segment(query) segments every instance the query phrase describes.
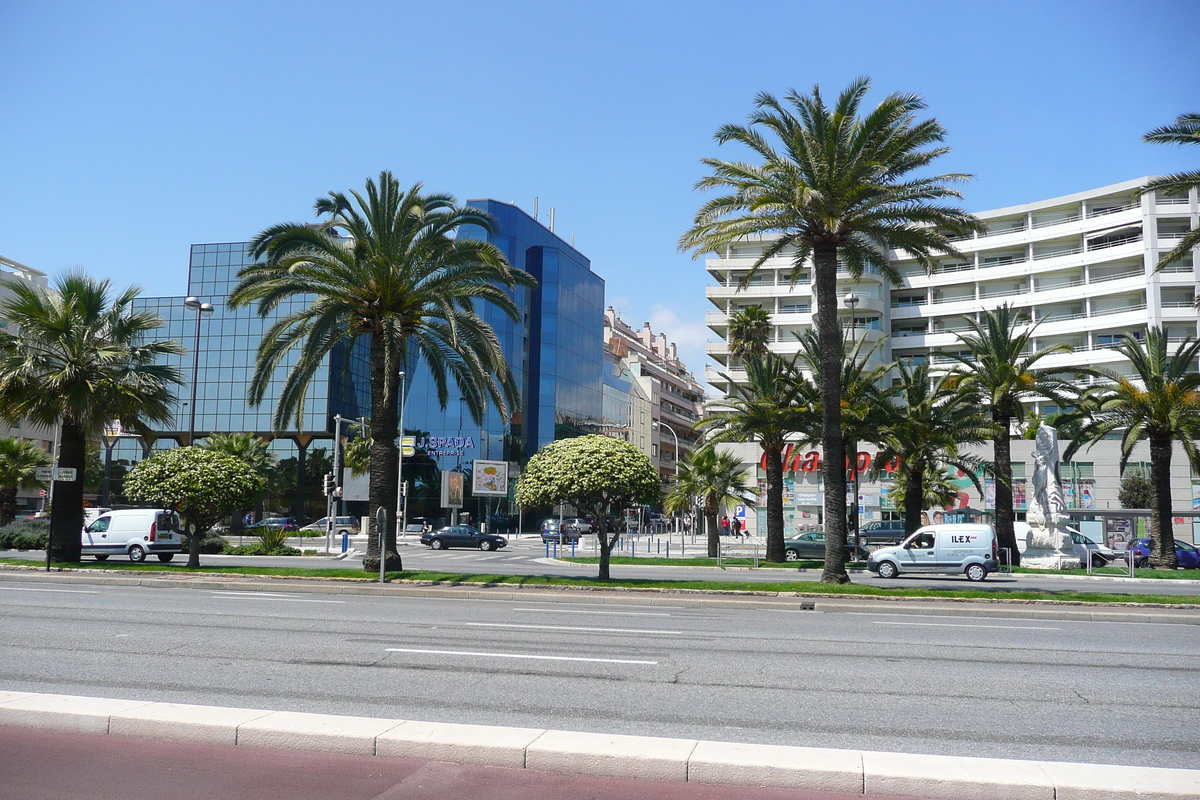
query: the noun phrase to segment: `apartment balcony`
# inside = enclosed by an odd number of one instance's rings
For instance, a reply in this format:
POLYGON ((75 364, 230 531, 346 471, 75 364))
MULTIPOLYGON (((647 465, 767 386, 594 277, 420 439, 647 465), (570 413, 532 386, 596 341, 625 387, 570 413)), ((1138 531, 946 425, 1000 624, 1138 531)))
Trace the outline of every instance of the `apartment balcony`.
POLYGON ((711 327, 727 327, 729 323, 729 315, 723 311, 707 311, 705 314, 705 325, 711 327))

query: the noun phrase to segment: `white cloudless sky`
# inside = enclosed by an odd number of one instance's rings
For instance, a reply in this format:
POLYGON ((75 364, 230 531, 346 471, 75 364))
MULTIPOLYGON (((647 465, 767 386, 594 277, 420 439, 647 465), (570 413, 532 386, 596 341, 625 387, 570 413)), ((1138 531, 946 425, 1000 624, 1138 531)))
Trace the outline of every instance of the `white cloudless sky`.
POLYGON ((1196 168, 1200 152, 1141 143, 1144 132, 1200 107, 1200 73, 1194 55, 1200 8, 1197 0, 1012 0, 1006 3, 920 2, 506 2, 81 2, 0 2, 0 254, 54 275, 75 267, 158 296, 184 294, 189 244, 245 240, 274 222, 312 220, 312 202, 327 191, 357 188, 382 169, 460 199, 491 197, 530 209, 539 196, 542 221, 555 206, 558 233, 575 241, 607 283, 608 298, 631 324, 663 327, 694 371, 703 374, 704 270, 675 244, 703 199, 691 187, 704 174, 699 158, 743 156, 711 141, 717 126, 746 119, 756 92, 821 87, 831 96, 861 74, 874 79, 868 104, 895 90, 921 94, 948 129, 952 152, 935 167, 977 175, 964 190, 964 207, 978 211, 1073 193, 1145 175, 1196 168))

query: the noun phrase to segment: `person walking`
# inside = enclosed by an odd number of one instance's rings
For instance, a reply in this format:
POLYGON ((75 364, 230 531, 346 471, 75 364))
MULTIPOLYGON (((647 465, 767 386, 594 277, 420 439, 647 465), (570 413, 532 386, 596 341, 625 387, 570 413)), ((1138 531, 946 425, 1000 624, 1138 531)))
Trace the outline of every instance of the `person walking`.
POLYGON ((740 519, 735 516, 731 521, 731 527, 732 535, 738 539, 742 539, 742 528, 740 519))

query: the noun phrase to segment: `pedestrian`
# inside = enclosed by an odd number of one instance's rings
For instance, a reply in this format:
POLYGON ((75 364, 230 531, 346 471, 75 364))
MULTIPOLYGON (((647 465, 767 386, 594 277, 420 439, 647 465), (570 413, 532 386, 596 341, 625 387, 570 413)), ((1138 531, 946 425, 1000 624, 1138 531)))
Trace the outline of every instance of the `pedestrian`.
POLYGON ((738 539, 742 539, 742 529, 740 519, 735 516, 731 521, 731 525, 732 535, 738 539))
POLYGON ((728 515, 723 515, 721 521, 721 536, 728 536, 730 533, 730 521, 728 515))

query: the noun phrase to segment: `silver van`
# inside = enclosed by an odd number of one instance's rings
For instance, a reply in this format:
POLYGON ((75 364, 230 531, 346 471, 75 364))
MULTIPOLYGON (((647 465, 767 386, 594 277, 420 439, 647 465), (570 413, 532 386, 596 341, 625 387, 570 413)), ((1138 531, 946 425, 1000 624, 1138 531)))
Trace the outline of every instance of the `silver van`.
POLYGON ((998 553, 994 529, 988 524, 934 524, 922 527, 897 546, 880 548, 869 554, 867 568, 882 578, 893 578, 901 574, 915 573, 934 574, 965 574, 970 581, 981 581, 998 569, 998 553))
POLYGON ((178 514, 172 510, 160 509, 120 509, 106 512, 87 525, 82 531, 82 554, 95 557, 100 562, 112 555, 124 555, 137 564, 144 561, 149 553, 154 553, 162 563, 171 561, 174 555, 182 551, 182 523, 178 514))

